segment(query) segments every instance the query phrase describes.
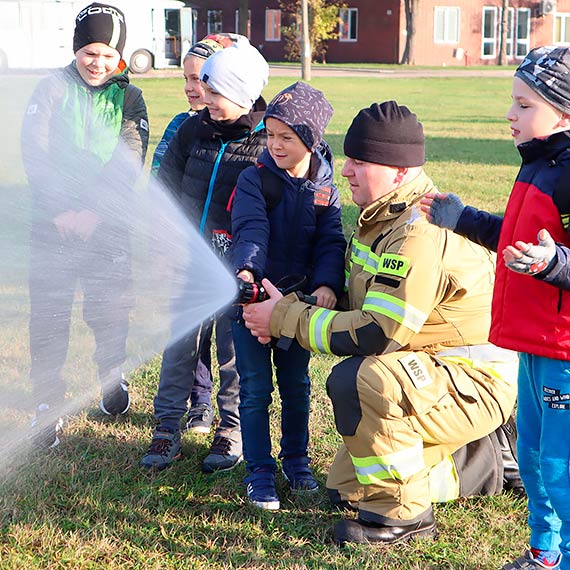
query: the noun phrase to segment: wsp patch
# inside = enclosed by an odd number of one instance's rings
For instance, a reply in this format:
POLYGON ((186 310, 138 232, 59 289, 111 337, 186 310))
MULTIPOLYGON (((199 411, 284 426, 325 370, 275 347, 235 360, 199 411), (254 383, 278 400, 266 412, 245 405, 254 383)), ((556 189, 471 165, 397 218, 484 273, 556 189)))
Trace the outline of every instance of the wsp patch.
POLYGON ((559 389, 554 389, 543 386, 543 401, 547 404, 549 408, 554 409, 570 410, 570 393, 561 393, 559 389))
POLYGON ((432 383, 432 379, 424 365, 417 355, 412 353, 400 358, 399 361, 410 378, 415 387, 419 390, 431 384, 432 383))
POLYGON ((378 273, 386 274, 405 278, 410 268, 410 259, 406 257, 395 254, 383 253, 380 258, 378 265, 378 273))

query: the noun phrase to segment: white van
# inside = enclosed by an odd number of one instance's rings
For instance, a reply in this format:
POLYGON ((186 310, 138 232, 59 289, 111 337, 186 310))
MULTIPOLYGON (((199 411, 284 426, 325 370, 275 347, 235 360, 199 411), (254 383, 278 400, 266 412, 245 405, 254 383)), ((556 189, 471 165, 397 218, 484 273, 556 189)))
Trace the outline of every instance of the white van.
MULTIPOLYGON (((64 67, 73 59, 73 37, 76 15, 84 7, 90 4, 90 0, 0 0, 0 69, 34 69, 64 67)), ((176 0, 99 0, 119 8, 124 12, 127 25, 127 38, 123 57, 133 73, 143 73, 152 68, 180 67, 183 56, 194 42, 194 24, 195 14, 191 8, 186 8, 184 2, 176 0)))

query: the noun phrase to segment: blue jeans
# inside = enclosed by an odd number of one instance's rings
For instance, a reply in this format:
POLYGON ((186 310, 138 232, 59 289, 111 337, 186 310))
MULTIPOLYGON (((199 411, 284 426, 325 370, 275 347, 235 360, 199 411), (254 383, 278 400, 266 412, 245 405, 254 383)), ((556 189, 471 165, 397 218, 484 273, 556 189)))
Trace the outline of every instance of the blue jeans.
POLYGON ((280 395, 282 411, 281 418, 281 445, 280 458, 288 458, 307 455, 309 437, 310 381, 308 374, 309 353, 294 341, 288 351, 259 343, 242 322, 233 322, 232 326, 236 356, 236 363, 240 381, 240 417, 242 432, 244 456, 249 472, 261 467, 275 469, 276 462, 271 453, 271 441, 268 409, 272 400, 273 385, 272 360, 275 365, 277 382, 280 395))
POLYGON ((519 363, 517 420, 518 438, 517 446, 520 472, 528 497, 529 516, 528 520, 531 531, 530 545, 535 548, 549 550, 560 548, 563 555, 561 569, 570 570, 570 504, 568 497, 570 490, 570 389, 570 361, 557 360, 521 353, 519 363))

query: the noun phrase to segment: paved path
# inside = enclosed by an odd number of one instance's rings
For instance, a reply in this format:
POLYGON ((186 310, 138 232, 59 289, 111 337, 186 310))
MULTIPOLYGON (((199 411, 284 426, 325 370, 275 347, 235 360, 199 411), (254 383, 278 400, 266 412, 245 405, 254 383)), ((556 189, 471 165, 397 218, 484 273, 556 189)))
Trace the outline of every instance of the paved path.
MULTIPOLYGON (((396 78, 408 77, 412 78, 419 77, 512 77, 513 69, 500 69, 494 68, 487 70, 464 68, 445 68, 437 69, 407 68, 403 65, 401 68, 381 69, 336 67, 332 65, 324 67, 320 66, 311 69, 311 77, 345 77, 349 76, 356 77, 396 78)), ((298 64, 288 66, 270 66, 270 76, 284 76, 301 78, 301 68, 298 64)), ((145 74, 134 76, 137 77, 169 77, 182 75, 181 69, 167 69, 163 70, 152 70, 145 74)))

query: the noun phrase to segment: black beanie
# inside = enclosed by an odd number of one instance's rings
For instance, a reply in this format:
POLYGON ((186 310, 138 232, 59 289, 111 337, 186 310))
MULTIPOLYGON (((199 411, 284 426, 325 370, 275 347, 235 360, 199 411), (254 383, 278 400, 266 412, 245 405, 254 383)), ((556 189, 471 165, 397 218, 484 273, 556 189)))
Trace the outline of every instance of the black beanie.
POLYGON ((102 43, 117 50, 121 56, 124 48, 126 37, 126 26, 123 12, 113 6, 97 3, 93 3, 80 11, 75 22, 76 24, 73 43, 73 48, 74 54, 83 47, 92 43, 102 43))
POLYGON ((380 104, 374 103, 368 108, 361 110, 353 120, 346 134, 344 141, 344 152, 346 156, 359 160, 390 166, 403 167, 414 167, 423 165, 425 161, 425 139, 422 126, 418 121, 416 116, 406 106, 400 106, 394 101, 387 101, 380 104))

